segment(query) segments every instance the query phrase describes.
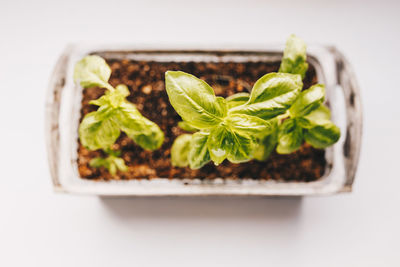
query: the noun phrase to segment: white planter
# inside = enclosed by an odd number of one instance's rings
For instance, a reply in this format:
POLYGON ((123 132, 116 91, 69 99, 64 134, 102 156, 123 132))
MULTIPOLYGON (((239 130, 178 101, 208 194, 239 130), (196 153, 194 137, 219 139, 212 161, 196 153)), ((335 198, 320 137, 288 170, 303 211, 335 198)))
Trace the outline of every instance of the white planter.
POLYGON ((325 173, 319 180, 312 182, 282 182, 245 179, 241 180, 219 179, 211 180, 189 179, 167 179, 163 178, 122 181, 94 181, 80 178, 77 166, 78 130, 82 95, 81 88, 75 85, 73 81, 73 67, 76 62, 87 54, 98 54, 107 59, 118 59, 127 58, 137 60, 168 61, 236 61, 245 62, 251 60, 263 61, 267 62, 280 60, 284 46, 265 46, 261 48, 239 49, 231 48, 227 49, 209 48, 200 50, 191 49, 151 48, 147 46, 139 47, 134 46, 102 47, 75 45, 67 48, 58 61, 51 79, 46 104, 46 134, 48 155, 52 179, 56 191, 60 192, 101 195, 161 196, 230 195, 290 196, 301 195, 322 195, 351 191, 357 167, 361 143, 362 119, 362 111, 359 90, 354 76, 348 63, 340 52, 333 47, 315 46, 308 46, 308 59, 310 63, 316 70, 319 82, 326 85, 327 98, 330 104, 333 122, 341 128, 342 135, 339 141, 333 146, 326 149, 325 157, 327 162, 325 173))

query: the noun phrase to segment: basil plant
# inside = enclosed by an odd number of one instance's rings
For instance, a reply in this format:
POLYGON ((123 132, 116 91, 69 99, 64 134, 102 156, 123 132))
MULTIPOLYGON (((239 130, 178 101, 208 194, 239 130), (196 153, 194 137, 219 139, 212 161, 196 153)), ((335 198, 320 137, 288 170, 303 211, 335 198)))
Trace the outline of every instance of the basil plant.
POLYGON ((111 174, 116 174, 117 170, 122 171, 126 171, 127 167, 120 155, 120 151, 113 151, 111 148, 119 136, 122 131, 137 144, 143 148, 149 150, 154 150, 158 148, 162 145, 164 138, 164 134, 156 124, 143 116, 132 103, 128 102, 125 98, 129 95, 129 91, 126 85, 121 84, 115 87, 111 86, 108 82, 112 71, 103 58, 93 55, 85 57, 75 65, 74 74, 74 80, 80 84, 84 88, 96 86, 107 89, 106 93, 98 99, 90 101, 90 104, 98 106, 98 109, 85 115, 79 127, 79 137, 82 145, 91 150, 96 150, 101 149, 108 155, 107 158, 95 158, 89 163, 93 167, 106 167, 111 174))
POLYGON ((171 161, 174 166, 183 167, 188 166, 192 169, 198 169, 212 160, 216 166, 226 159, 233 163, 241 163, 255 159, 264 162, 275 148, 279 154, 289 154, 299 149, 304 141, 316 148, 325 148, 337 142, 340 136, 340 129, 330 121, 330 110, 324 105, 325 93, 324 85, 318 84, 302 91, 303 84, 302 80, 308 68, 306 60, 306 44, 301 40, 292 34, 287 42, 280 68, 278 73, 268 73, 256 81, 250 93, 238 93, 227 98, 217 97, 211 87, 205 82, 190 74, 179 71, 167 71, 165 75, 166 79, 166 88, 171 104, 183 120, 179 125, 182 129, 193 133, 180 135, 174 142, 171 151, 171 161))

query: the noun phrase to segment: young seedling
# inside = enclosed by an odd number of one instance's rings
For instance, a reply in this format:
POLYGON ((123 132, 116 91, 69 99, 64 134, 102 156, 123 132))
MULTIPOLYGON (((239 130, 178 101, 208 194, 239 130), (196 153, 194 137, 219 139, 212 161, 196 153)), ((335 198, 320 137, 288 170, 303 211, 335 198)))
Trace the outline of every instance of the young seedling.
POLYGON ((95 168, 104 167, 108 170, 111 175, 115 175, 117 172, 117 170, 124 172, 128 170, 128 168, 125 164, 124 160, 120 157, 120 151, 116 151, 110 149, 105 151, 108 156, 106 158, 98 157, 91 160, 89 164, 90 166, 95 168))
POLYGON ((93 167, 106 167, 110 173, 114 175, 117 170, 126 172, 127 168, 122 158, 119 158, 120 153, 116 151, 112 151, 111 147, 115 142, 122 131, 137 144, 143 148, 149 150, 154 150, 160 147, 164 139, 164 134, 155 123, 142 116, 135 106, 125 99, 129 94, 128 87, 122 84, 115 87, 111 86, 108 82, 112 71, 103 58, 94 55, 92 56, 87 56, 81 60, 75 65, 74 76, 74 80, 80 84, 84 88, 96 86, 107 89, 106 93, 98 99, 90 101, 90 104, 98 106, 97 111, 86 114, 79 127, 79 135, 82 145, 91 150, 95 150, 102 149, 108 156, 105 158, 95 158, 89 163, 93 167))
POLYGON ((175 140, 171 153, 171 161, 174 166, 182 167, 189 166, 193 169, 197 169, 212 161, 218 166, 225 158, 236 164, 254 159, 262 161, 266 160, 272 151, 276 148, 277 152, 283 154, 291 153, 299 149, 304 141, 317 148, 324 148, 336 143, 340 136, 340 129, 331 122, 329 109, 323 105, 325 94, 324 86, 319 84, 301 92, 303 85, 302 80, 308 68, 306 60, 306 46, 302 40, 293 35, 287 41, 279 73, 269 73, 260 78, 254 85, 250 93, 239 93, 225 99, 215 96, 213 89, 205 82, 189 74, 178 71, 166 71, 166 88, 171 104, 184 121, 178 124, 184 130, 196 133, 182 135, 175 140))

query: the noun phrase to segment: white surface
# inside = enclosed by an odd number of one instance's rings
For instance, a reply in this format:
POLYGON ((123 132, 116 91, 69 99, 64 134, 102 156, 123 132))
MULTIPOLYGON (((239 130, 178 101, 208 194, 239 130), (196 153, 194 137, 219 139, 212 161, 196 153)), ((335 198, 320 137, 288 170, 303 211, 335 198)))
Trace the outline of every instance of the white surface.
POLYGON ((0 180, 0 266, 297 266, 400 266, 399 244, 400 232, 400 178, 397 170, 399 166, 400 132, 399 89, 400 1, 310 1, 241 1, 237 4, 207 0, 194 2, 176 1, 169 3, 162 1, 63 1, 1 1, 0 5, 0 112, 2 120, 0 135, 0 164, 2 173, 0 180), (43 127, 44 95, 51 69, 66 43, 80 41, 178 43, 252 43, 281 42, 291 33, 296 33, 307 41, 338 45, 352 63, 362 88, 365 114, 364 142, 361 160, 353 194, 321 198, 286 199, 104 199, 53 194, 46 161, 43 127))

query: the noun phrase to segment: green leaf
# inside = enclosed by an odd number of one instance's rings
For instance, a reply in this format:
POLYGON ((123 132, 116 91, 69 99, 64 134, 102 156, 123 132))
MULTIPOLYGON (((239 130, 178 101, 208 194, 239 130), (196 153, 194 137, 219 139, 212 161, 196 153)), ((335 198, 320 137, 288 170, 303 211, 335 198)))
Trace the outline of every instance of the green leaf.
POLYGON ((305 116, 309 114, 313 111, 317 109, 323 102, 325 98, 325 86, 321 84, 318 84, 313 86, 306 90, 302 91, 298 97, 289 110, 291 117, 300 117, 305 116))
POLYGON ((304 129, 309 129, 315 126, 315 124, 309 120, 303 117, 296 117, 296 122, 298 126, 304 129))
POLYGON ((234 163, 239 163, 248 161, 251 159, 253 150, 253 143, 252 138, 247 135, 237 131, 235 131, 229 126, 221 124, 211 130, 210 135, 208 139, 207 144, 211 159, 215 165, 219 165, 225 158, 234 163))
POLYGON ((227 111, 226 104, 224 99, 216 97, 212 88, 205 82, 192 75, 179 71, 167 71, 165 75, 166 81, 166 88, 169 98, 171 104, 184 121, 188 121, 195 127, 201 129, 206 129, 216 125, 221 122, 226 115, 227 111))
POLYGON ((278 140, 278 121, 277 119, 273 119, 271 120, 272 124, 272 132, 260 138, 256 144, 254 150, 254 156, 253 154, 254 159, 255 159, 259 161, 266 161, 267 159, 275 148, 277 144, 278 140))
POLYGON ((142 116, 133 104, 125 102, 116 110, 116 114, 114 118, 121 130, 123 131, 140 146, 145 149, 152 150, 158 149, 162 145, 164 138, 164 134, 158 126, 153 122, 142 116))
POLYGON ((304 116, 304 118, 315 124, 320 124, 331 119, 331 115, 330 111, 328 107, 322 104, 317 108, 310 113, 308 115, 304 116))
POLYGON ((302 144, 303 140, 303 129, 296 123, 296 119, 287 119, 281 124, 279 128, 278 141, 277 152, 280 154, 289 154, 299 149, 302 144))
POLYGON ((107 110, 102 110, 89 113, 85 116, 81 123, 79 127, 79 135, 82 145, 90 149, 90 150, 105 149, 112 145, 120 135, 120 131, 118 126, 110 117, 107 110))
MULTIPOLYGON (((158 148, 162 145, 164 138, 164 134, 156 124, 141 115, 134 105, 130 103, 125 99, 129 92, 128 88, 124 85, 118 85, 114 91, 110 91, 100 98, 89 103, 101 106, 96 113, 100 112, 108 115, 102 115, 108 117, 108 119, 114 128, 115 133, 121 130, 123 131, 142 148, 150 150, 154 150, 158 148)), ((85 142, 94 142, 94 140, 85 140, 85 142)), ((97 146, 91 145, 91 147, 99 147, 97 146)))
POLYGON ((285 112, 294 102, 299 94, 302 87, 302 83, 300 75, 296 75, 283 73, 270 73, 265 75, 256 82, 251 92, 249 101, 242 105, 233 108, 229 110, 229 114, 246 114, 258 117, 267 120, 285 112))
POLYGON ((141 114, 133 104, 124 101, 118 109, 116 109, 114 120, 118 123, 120 129, 129 135, 137 135, 143 133, 149 133, 149 131, 146 127, 142 120, 143 116, 141 114))
POLYGON ((340 129, 334 124, 332 122, 326 121, 324 124, 318 125, 310 129, 306 130, 305 129, 304 135, 305 141, 315 148, 325 148, 332 145, 338 141, 340 137, 340 129))
MULTIPOLYGON (((76 64, 74 72, 74 77, 75 81, 79 81, 83 87, 98 86, 109 89, 103 96, 88 103, 99 106, 97 111, 87 114, 82 121, 79 127, 79 134, 82 144, 92 150, 102 149, 107 151, 120 135, 120 131, 123 131, 140 146, 145 149, 152 150, 159 148, 162 144, 164 139, 164 134, 155 123, 142 116, 135 106, 127 101, 126 98, 129 94, 128 86, 121 84, 114 89, 108 82, 111 71, 105 60, 97 56, 87 56, 76 64)), ((115 159, 112 164, 108 165, 110 173, 115 173, 118 167, 123 168, 121 160, 115 159)), ((114 155, 111 151, 110 157, 114 155)))
POLYGON ((171 162, 173 166, 180 167, 185 167, 189 165, 189 162, 188 157, 191 146, 190 145, 192 139, 192 135, 190 134, 182 134, 175 139, 173 144, 171 148, 171 162))
POLYGON ((96 86, 109 89, 112 91, 113 89, 108 83, 111 74, 111 70, 104 59, 98 56, 94 55, 90 55, 85 57, 76 63, 74 71, 74 81, 79 82, 82 87, 91 87, 96 86))
POLYGON ((190 144, 190 149, 188 157, 189 164, 191 169, 198 169, 202 167, 209 162, 211 161, 210 156, 207 145, 209 134, 205 132, 197 132, 192 135, 192 138, 190 144))
POLYGON ((128 136, 134 140, 138 145, 145 149, 150 150, 155 150, 161 147, 162 144, 164 140, 164 134, 158 126, 158 125, 142 116, 141 120, 143 124, 147 129, 147 131, 139 134, 132 133, 126 132, 128 136))
POLYGON ((299 38, 292 34, 287 40, 279 72, 296 74, 300 74, 303 80, 308 67, 308 63, 306 61, 306 45, 303 40, 299 38))
POLYGON ((129 169, 128 168, 125 163, 123 159, 122 158, 114 157, 114 161, 113 159, 115 166, 116 164, 117 169, 123 172, 125 172, 129 169))
POLYGON ((298 123, 302 128, 307 129, 313 128, 314 126, 328 122, 330 122, 330 117, 331 117, 329 108, 322 104, 319 107, 307 115, 303 117, 296 117, 296 119, 298 123))
POLYGON ((125 98, 129 95, 129 91, 126 85, 120 84, 112 91, 108 91, 102 96, 98 99, 90 101, 89 103, 98 106, 109 105, 115 108, 119 107, 121 104, 125 102, 125 98))
POLYGON ((227 104, 228 109, 245 104, 249 99, 250 98, 250 94, 245 92, 240 92, 242 93, 237 93, 226 98, 227 104))
POLYGON ((273 127, 273 123, 271 120, 267 121, 254 116, 243 114, 232 114, 225 119, 225 123, 233 130, 238 133, 245 135, 249 135, 255 138, 266 135, 272 132, 273 127))
POLYGON ((124 172, 128 170, 128 168, 125 164, 124 160, 121 158, 114 156, 110 155, 106 158, 102 158, 98 157, 91 160, 89 163, 90 166, 95 168, 104 167, 111 173, 109 174, 115 175, 117 171, 118 170, 122 172, 124 172))
POLYGON ((184 121, 180 121, 179 123, 178 121, 178 126, 182 129, 188 132, 196 132, 199 130, 197 129, 189 124, 189 123, 184 121))

